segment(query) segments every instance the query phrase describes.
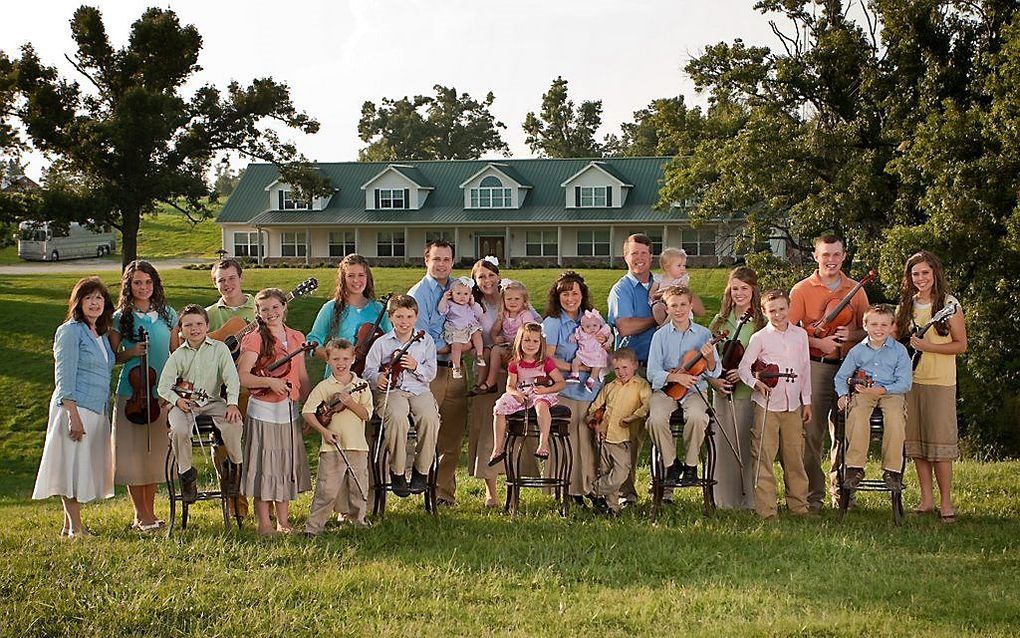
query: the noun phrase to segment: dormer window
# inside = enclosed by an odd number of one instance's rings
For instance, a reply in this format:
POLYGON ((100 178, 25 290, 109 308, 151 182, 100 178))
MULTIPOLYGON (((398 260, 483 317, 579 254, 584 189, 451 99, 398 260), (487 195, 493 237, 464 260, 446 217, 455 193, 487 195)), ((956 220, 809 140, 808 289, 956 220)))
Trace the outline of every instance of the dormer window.
POLYGON ((404 209, 408 208, 408 204, 407 189, 376 189, 377 209, 404 209))
POLYGON ((306 210, 310 208, 310 203, 307 201, 301 201, 293 199, 292 191, 288 189, 281 189, 279 192, 279 206, 280 210, 306 210))
POLYGON ((588 208, 612 207, 612 203, 611 186, 576 186, 577 207, 588 208))
POLYGON ((482 179, 478 187, 470 189, 470 208, 508 208, 512 207, 512 188, 504 187, 501 180, 492 174, 482 179))

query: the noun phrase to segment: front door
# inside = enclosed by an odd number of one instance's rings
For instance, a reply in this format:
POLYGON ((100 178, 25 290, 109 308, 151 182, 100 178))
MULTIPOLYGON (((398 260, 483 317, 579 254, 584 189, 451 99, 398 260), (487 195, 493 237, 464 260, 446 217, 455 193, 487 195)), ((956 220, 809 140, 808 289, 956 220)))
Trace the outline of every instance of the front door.
POLYGON ((505 235, 501 234, 483 235, 480 234, 476 236, 477 244, 477 254, 478 258, 483 258, 487 256, 492 256, 496 257, 501 265, 505 263, 505 252, 504 248, 505 240, 505 235))

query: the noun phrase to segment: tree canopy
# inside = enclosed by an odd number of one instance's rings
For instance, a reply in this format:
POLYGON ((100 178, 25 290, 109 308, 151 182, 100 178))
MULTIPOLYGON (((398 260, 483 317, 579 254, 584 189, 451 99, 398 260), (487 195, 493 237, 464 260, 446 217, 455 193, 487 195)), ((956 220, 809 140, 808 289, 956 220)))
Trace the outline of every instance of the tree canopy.
POLYGON ((502 140, 499 130, 507 127, 495 119, 490 110, 495 98, 490 91, 482 101, 476 100, 466 93, 458 94, 456 88, 436 84, 434 88, 435 96, 417 96, 398 99, 383 98, 378 106, 370 101, 364 102, 358 128, 359 137, 369 145, 359 152, 359 159, 366 161, 419 160, 426 159, 476 159, 491 151, 509 154, 509 146, 502 140))
POLYGON ((528 113, 523 124, 523 129, 527 135, 526 142, 531 150, 539 156, 558 158, 571 157, 600 157, 603 152, 602 145, 595 140, 597 130, 601 124, 602 101, 585 101, 575 108, 574 102, 568 96, 568 81, 558 76, 552 83, 551 87, 542 97, 542 104, 538 116, 533 112, 528 113))
MULTIPOLYGON (((66 57, 81 77, 77 80, 61 77, 56 68, 43 63, 30 43, 22 48, 20 58, 13 62, 16 95, 14 111, 31 145, 52 159, 54 172, 63 178, 45 183, 46 191, 62 190, 58 197, 78 201, 71 209, 83 221, 116 227, 123 233, 123 263, 135 260, 140 216, 153 212, 162 201, 195 220, 212 215, 206 203, 212 194, 205 175, 217 155, 229 152, 279 165, 285 178, 302 191, 315 194, 329 190, 329 185, 303 162, 291 163, 297 156, 294 146, 265 125, 270 122, 310 134, 319 130, 317 122, 293 106, 287 85, 262 77, 245 86, 233 81, 223 90, 206 83, 185 98, 181 89, 198 71, 202 39, 194 25, 182 25, 173 11, 150 7, 132 24, 127 46, 117 49, 112 46, 98 8, 83 6, 75 11, 69 25, 78 50, 66 57)), ((36 203, 37 214, 48 216, 64 214, 64 210, 42 209, 42 201, 36 203)))

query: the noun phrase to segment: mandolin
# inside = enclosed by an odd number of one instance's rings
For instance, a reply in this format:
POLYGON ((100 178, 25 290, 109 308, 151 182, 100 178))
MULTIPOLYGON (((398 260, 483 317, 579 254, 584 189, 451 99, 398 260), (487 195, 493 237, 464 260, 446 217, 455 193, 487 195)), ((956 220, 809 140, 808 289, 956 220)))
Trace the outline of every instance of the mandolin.
POLYGON ((918 327, 908 335, 903 342, 907 349, 912 361, 912 369, 916 370, 921 358, 923 352, 915 350, 910 344, 910 337, 915 336, 922 340, 928 330, 936 325, 941 324, 945 324, 959 309, 958 305, 951 303, 940 310, 922 327, 918 327))
POLYGON ((425 335, 425 330, 419 330, 410 340, 399 349, 395 350, 389 361, 381 365, 379 369, 382 374, 381 377, 386 379, 387 384, 390 389, 396 389, 400 375, 404 369, 401 363, 401 359, 408 351, 412 344, 423 339, 425 335))
MULTIPOLYGON (((316 418, 323 427, 328 427, 334 415, 339 413, 347 409, 339 393, 336 393, 327 400, 323 402, 316 408, 315 413, 316 418)), ((363 382, 356 385, 349 390, 348 394, 352 395, 368 388, 368 384, 363 382)))
MULTIPOLYGON (((222 326, 208 335, 214 339, 224 342, 230 350, 232 358, 236 361, 240 354, 240 340, 258 328, 258 320, 247 321, 240 317, 233 317, 222 326)), ((318 281, 314 277, 307 279, 286 295, 287 304, 295 298, 306 296, 318 288, 318 281)))
POLYGON ((382 308, 374 323, 363 323, 359 327, 355 336, 355 357, 351 369, 355 374, 362 375, 364 371, 365 362, 369 351, 376 340, 384 334, 380 327, 384 317, 386 316, 386 307, 389 300, 392 296, 392 293, 388 293, 379 300, 382 305, 382 308))
MULTIPOLYGON (((707 370, 707 362, 699 349, 688 351, 684 356, 681 365, 670 372, 682 372, 694 376, 702 375, 707 370)), ((663 392, 676 401, 682 400, 689 390, 681 384, 676 382, 667 382, 663 388, 663 392)), ((715 335, 714 335, 708 343, 713 346, 727 337, 729 333, 726 329, 715 335)))
MULTIPOLYGON (((857 292, 877 279, 877 274, 874 270, 870 270, 846 295, 841 298, 835 297, 835 293, 830 293, 830 297, 826 304, 822 317, 806 327, 809 335, 816 338, 824 338, 834 335, 839 327, 848 326, 853 322, 854 316, 853 309, 848 306, 857 292)), ((826 354, 813 347, 809 353, 814 357, 825 358, 826 354)))

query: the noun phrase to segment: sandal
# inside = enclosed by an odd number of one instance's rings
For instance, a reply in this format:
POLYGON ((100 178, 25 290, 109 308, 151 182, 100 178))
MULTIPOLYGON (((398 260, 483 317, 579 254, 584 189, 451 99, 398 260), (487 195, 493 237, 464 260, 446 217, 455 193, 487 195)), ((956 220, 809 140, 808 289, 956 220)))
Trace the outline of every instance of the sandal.
POLYGON ((493 467, 504 461, 506 457, 506 453, 505 450, 490 458, 488 462, 488 467, 493 467))
POLYGON ((535 457, 542 460, 547 460, 549 457, 549 452, 547 451, 543 451, 539 450, 541 451, 536 451, 534 454, 535 457))
POLYGON ((485 394, 494 393, 496 390, 495 386, 489 386, 486 382, 482 382, 477 384, 468 392, 467 396, 476 396, 485 394))
POLYGON ((912 515, 927 515, 936 513, 936 510, 934 508, 924 509, 919 507, 911 509, 909 513, 912 515))
POLYGON ((956 511, 946 514, 939 513, 940 521, 944 524, 952 524, 956 522, 956 511))

